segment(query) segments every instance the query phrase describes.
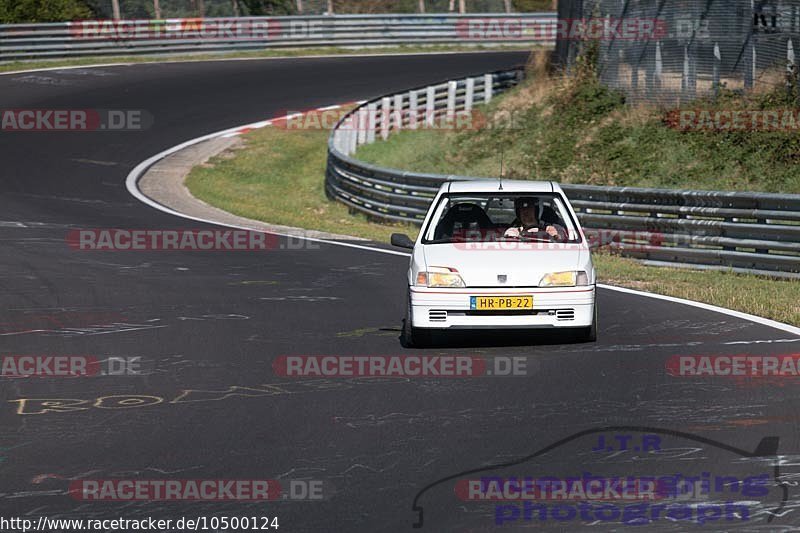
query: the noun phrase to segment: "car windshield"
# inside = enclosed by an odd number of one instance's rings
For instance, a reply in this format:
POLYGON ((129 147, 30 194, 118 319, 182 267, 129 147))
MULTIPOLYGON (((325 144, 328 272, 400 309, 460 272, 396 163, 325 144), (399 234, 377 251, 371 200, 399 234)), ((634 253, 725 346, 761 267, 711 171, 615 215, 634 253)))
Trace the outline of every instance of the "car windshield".
POLYGON ((509 241, 560 242, 571 243, 580 242, 580 234, 572 217, 559 194, 553 193, 472 193, 468 194, 449 194, 441 196, 423 235, 423 244, 441 244, 461 242, 496 242, 509 241))

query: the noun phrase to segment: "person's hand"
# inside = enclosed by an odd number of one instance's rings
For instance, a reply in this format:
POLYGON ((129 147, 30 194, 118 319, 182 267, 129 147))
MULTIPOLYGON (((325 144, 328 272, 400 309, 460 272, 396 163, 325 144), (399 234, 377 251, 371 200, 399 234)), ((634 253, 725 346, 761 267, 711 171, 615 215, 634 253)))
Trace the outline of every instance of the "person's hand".
POLYGON ((510 227, 512 228, 507 229, 503 236, 506 238, 520 238, 520 233, 519 229, 515 227, 510 227))
POLYGON ((545 230, 548 235, 557 239, 559 235, 557 229, 552 226, 547 226, 545 230))

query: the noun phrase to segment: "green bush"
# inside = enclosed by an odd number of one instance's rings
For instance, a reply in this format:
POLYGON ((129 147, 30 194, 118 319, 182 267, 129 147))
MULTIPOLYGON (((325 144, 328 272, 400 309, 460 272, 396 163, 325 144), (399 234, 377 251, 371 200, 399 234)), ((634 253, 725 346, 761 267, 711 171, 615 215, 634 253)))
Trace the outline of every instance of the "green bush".
POLYGON ((513 8, 519 12, 532 12, 553 11, 553 4, 552 0, 513 0, 513 8))
POLYGON ((93 12, 85 3, 79 0, 0 0, 0 23, 51 22, 67 21, 92 18, 93 12))

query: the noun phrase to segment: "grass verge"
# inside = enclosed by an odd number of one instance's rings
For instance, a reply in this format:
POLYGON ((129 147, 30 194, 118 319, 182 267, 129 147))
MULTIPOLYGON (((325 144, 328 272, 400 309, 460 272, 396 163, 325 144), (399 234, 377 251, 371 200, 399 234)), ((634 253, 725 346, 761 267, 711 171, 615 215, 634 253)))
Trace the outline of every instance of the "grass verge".
POLYGON ((181 61, 205 61, 212 60, 287 57, 298 57, 322 55, 339 55, 356 54, 360 55, 391 54, 492 51, 530 51, 531 47, 515 45, 489 47, 485 46, 421 46, 410 46, 359 48, 330 47, 308 48, 290 48, 249 51, 188 54, 137 55, 108 57, 102 56, 48 60, 17 61, 0 64, 0 72, 14 72, 49 68, 86 66, 100 64, 107 65, 116 64, 170 62, 181 61))
POLYGON ((800 282, 734 273, 729 271, 711 271, 649 266, 643 265, 634 260, 609 254, 597 253, 592 256, 601 282, 609 284, 702 302, 767 318, 800 327, 800 282))
POLYGON ((681 124, 676 105, 626 105, 624 95, 602 85, 591 71, 566 78, 548 75, 543 54, 532 54, 532 74, 523 84, 480 109, 492 127, 469 128, 465 127, 442 131, 402 132, 385 142, 364 146, 357 151, 359 159, 376 164, 417 171, 478 176, 496 176, 500 173, 501 153, 507 178, 545 180, 583 184, 677 188, 690 184, 695 189, 800 193, 800 173, 796 170, 800 155, 800 124, 796 119, 798 89, 791 95, 783 84, 775 84, 772 89, 744 95, 723 89, 716 100, 697 100, 680 108, 696 117, 681 124), (764 121, 752 129, 748 121, 740 130, 712 117, 737 111, 778 113, 782 120, 773 123, 764 121))
MULTIPOLYGON (((412 226, 377 224, 360 215, 352 216, 344 205, 326 200, 323 180, 326 158, 327 131, 300 131, 265 128, 244 135, 245 147, 232 153, 222 154, 203 166, 194 168, 187 179, 187 186, 195 196, 211 204, 238 215, 267 222, 358 236, 387 243, 392 232, 405 232, 415 236, 417 229, 412 226)), ((600 282, 704 302, 800 326, 800 283, 725 272, 649 267, 631 260, 608 254, 594 254, 600 282)))
POLYGON ((345 205, 327 200, 324 190, 324 178, 327 155, 327 138, 330 132, 319 130, 288 130, 273 128, 263 128, 249 133, 243 137, 245 144, 243 148, 221 154, 202 166, 195 167, 185 181, 193 195, 208 203, 240 216, 272 223, 362 237, 387 243, 392 232, 416 232, 415 228, 405 225, 375 224, 362 215, 351 215, 345 205))

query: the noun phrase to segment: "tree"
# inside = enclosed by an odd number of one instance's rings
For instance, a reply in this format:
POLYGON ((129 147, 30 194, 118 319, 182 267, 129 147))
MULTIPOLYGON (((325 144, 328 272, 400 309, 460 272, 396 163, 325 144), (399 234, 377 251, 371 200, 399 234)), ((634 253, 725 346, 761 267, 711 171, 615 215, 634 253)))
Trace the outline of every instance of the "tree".
POLYGON ((553 0, 514 0, 512 1, 515 12, 531 12, 555 10, 556 6, 554 4, 553 0))
POLYGON ((85 3, 79 0, 0 0, 0 23, 48 22, 57 22, 92 18, 93 12, 85 3))
POLYGON ((274 16, 281 15, 290 15, 295 13, 296 4, 294 0, 241 0, 241 2, 246 8, 248 16, 263 16, 270 15, 274 16))

